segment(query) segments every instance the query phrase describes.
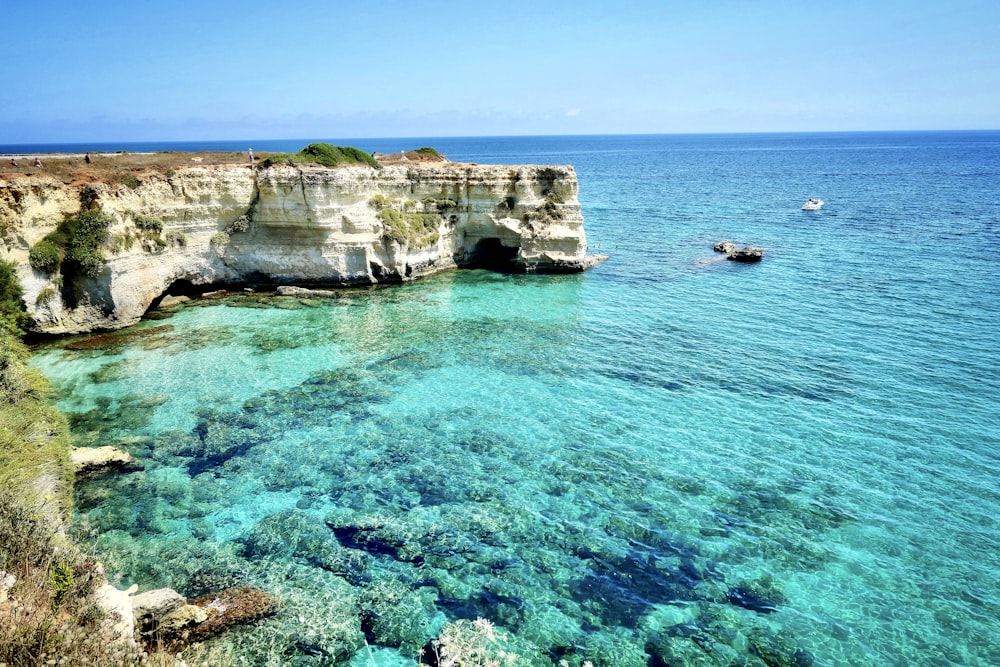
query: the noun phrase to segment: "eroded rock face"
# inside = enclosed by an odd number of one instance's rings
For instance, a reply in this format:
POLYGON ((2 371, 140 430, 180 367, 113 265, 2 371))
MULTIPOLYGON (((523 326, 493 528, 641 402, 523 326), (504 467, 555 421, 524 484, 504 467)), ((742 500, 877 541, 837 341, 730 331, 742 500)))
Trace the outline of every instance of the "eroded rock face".
POLYGON ((588 256, 574 170, 567 166, 483 166, 452 163, 366 167, 277 166, 255 171, 243 166, 200 166, 141 174, 137 187, 102 183, 68 185, 45 176, 22 176, 0 182, 0 259, 15 261, 37 332, 72 333, 125 327, 136 322, 153 302, 177 283, 187 288, 216 283, 341 285, 404 281, 460 266, 481 266, 514 271, 582 271, 596 261, 588 256), (107 260, 97 277, 78 277, 69 284, 59 285, 59 277, 32 270, 27 259, 30 247, 55 229, 64 217, 79 213, 84 187, 97 194, 96 204, 113 219, 102 253, 107 260), (148 231, 149 220, 159 223, 160 230, 148 231))

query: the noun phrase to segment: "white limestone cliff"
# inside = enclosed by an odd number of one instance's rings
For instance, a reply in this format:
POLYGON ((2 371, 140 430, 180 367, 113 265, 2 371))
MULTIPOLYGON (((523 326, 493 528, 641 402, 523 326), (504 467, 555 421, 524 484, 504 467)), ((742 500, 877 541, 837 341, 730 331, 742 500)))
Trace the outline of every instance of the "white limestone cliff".
POLYGON ((65 183, 43 175, 0 177, 0 259, 15 261, 36 332, 60 334, 119 328, 136 323, 154 301, 177 285, 242 284, 354 285, 404 281, 459 266, 485 265, 506 270, 561 272, 584 270, 600 258, 588 257, 575 172, 570 166, 487 166, 444 162, 406 165, 326 167, 284 165, 255 170, 235 165, 185 167, 165 172, 147 171, 131 183, 65 183), (28 263, 29 248, 55 229, 64 218, 79 213, 83 189, 97 195, 95 205, 113 220, 101 252, 106 260, 97 277, 76 277, 70 285, 60 283, 61 277, 33 270, 28 263), (163 227, 154 234, 139 230, 142 220, 154 220, 163 227))

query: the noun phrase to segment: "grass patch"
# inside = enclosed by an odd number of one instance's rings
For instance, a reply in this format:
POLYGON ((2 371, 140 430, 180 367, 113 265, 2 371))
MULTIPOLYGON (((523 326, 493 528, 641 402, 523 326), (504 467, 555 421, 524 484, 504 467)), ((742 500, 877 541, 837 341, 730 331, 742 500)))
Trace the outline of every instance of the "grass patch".
POLYGON ((108 229, 113 221, 110 217, 98 210, 87 210, 63 223, 69 227, 69 238, 62 266, 62 274, 69 278, 79 275, 90 277, 97 277, 103 268, 105 260, 100 248, 108 239, 108 229))
POLYGON ((133 214, 133 222, 136 228, 143 231, 158 234, 163 231, 163 222, 161 219, 143 215, 137 215, 133 214))
POLYGON ((180 247, 187 247, 188 239, 184 233, 174 230, 170 230, 165 235, 167 243, 173 245, 180 247))
POLYGON ((560 205, 564 203, 564 199, 555 192, 550 191, 546 193, 543 203, 534 210, 534 218, 538 221, 547 224, 555 223, 563 220, 564 214, 560 205))
POLYGON ((446 159, 440 152, 435 149, 431 147, 421 147, 411 152, 418 155, 427 157, 431 157, 438 160, 444 160, 446 159))
POLYGON ((293 154, 276 154, 268 157, 261 161, 260 166, 264 168, 281 164, 318 164, 323 166, 332 167, 344 165, 366 165, 378 169, 378 163, 371 155, 357 148, 345 146, 336 146, 325 143, 314 143, 293 154))
POLYGON ((72 467, 69 458, 69 432, 65 419, 49 402, 51 390, 47 381, 38 370, 28 364, 29 352, 22 342, 8 332, 0 332, 0 488, 13 490, 21 496, 31 497, 37 504, 56 503, 62 512, 68 514, 71 504, 72 467))
POLYGON ((53 286, 49 285, 40 290, 35 301, 36 306, 44 306, 53 299, 58 297, 58 291, 53 286))
POLYGON ((426 247, 437 242, 440 237, 439 226, 442 216, 437 212, 439 203, 435 200, 425 200, 421 205, 436 212, 423 212, 414 210, 418 203, 411 201, 402 202, 394 199, 389 199, 380 194, 373 197, 367 203, 379 212, 375 215, 383 224, 383 239, 414 248, 426 247))

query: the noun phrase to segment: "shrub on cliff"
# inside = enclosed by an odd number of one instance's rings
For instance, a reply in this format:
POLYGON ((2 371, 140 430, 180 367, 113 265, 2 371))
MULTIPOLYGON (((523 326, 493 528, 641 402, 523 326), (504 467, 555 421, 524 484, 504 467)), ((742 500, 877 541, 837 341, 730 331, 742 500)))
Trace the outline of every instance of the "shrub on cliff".
POLYGON ((260 166, 264 168, 283 163, 311 163, 331 167, 356 164, 365 165, 378 168, 378 163, 371 155, 357 148, 345 146, 336 146, 326 143, 313 143, 294 154, 278 154, 270 156, 261 161, 260 166))
POLYGON ((69 221, 71 230, 66 255, 63 262, 63 273, 68 276, 81 275, 88 277, 95 277, 99 275, 104 265, 105 259, 101 251, 101 246, 108 240, 108 229, 112 221, 110 217, 96 210, 89 210, 81 213, 69 221))
POLYGON ((30 325, 32 319, 26 314, 23 298, 23 291, 16 274, 16 265, 12 262, 0 261, 0 336, 6 332, 13 335, 22 335, 26 327, 30 325))
POLYGON ((86 209, 77 215, 66 219, 56 229, 34 245, 29 252, 29 263, 33 269, 52 276, 60 267, 63 275, 70 279, 78 275, 94 277, 100 274, 105 262, 101 248, 109 239, 108 229, 113 221, 109 216, 96 209, 86 209))
POLYGON ((58 269, 62 258, 59 249, 52 240, 47 237, 34 244, 29 251, 29 263, 32 268, 37 271, 49 275, 55 273, 58 269))
POLYGON ((435 149, 431 147, 424 147, 411 151, 418 155, 433 158, 437 160, 444 160, 446 159, 440 152, 435 149))

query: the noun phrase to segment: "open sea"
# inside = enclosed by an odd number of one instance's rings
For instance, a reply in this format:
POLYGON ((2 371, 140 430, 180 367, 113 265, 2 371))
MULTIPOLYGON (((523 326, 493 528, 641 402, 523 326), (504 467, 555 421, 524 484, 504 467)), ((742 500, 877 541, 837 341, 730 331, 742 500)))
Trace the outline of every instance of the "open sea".
MULTIPOLYGON (((345 143, 383 152, 432 145, 454 161, 569 164, 576 168, 589 244, 611 259, 586 274, 550 276, 455 271, 403 286, 349 290, 342 299, 300 300, 248 294, 188 304, 137 326, 155 331, 85 343, 79 337, 40 345, 33 360, 52 381, 81 444, 114 444, 137 455, 145 470, 79 483, 75 503, 81 530, 94 530, 109 573, 119 586, 172 587, 189 597, 237 584, 256 584, 283 600, 278 615, 205 644, 194 655, 252 665, 414 666, 423 646, 462 619, 489 618, 497 634, 488 650, 517 654, 516 665, 672 666, 701 665, 999 665, 1000 638, 1000 132, 881 133, 354 140, 345 143), (711 245, 723 239, 767 248, 760 264, 721 262, 711 245), (819 212, 799 210, 809 196, 827 202, 819 212)), ((132 150, 297 150, 308 141, 103 147, 132 150)))

